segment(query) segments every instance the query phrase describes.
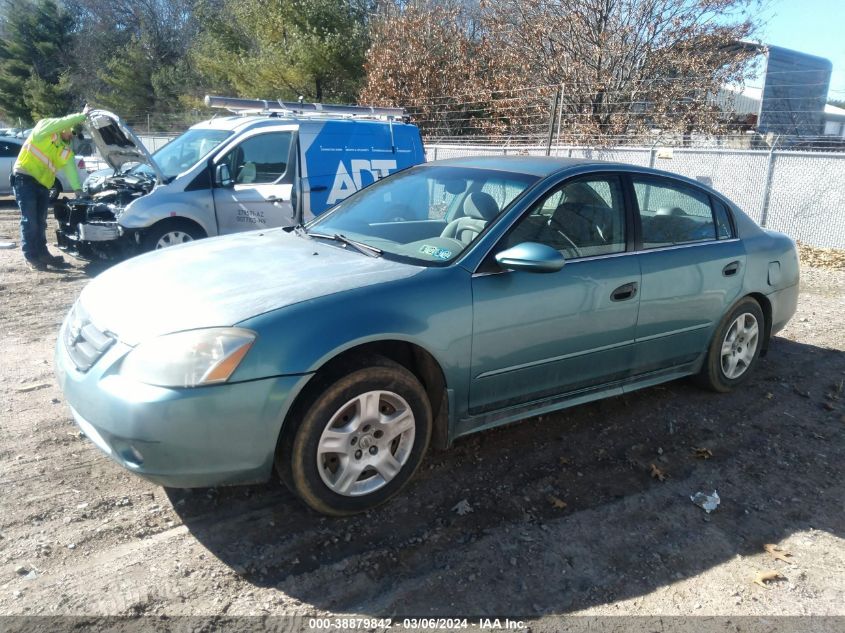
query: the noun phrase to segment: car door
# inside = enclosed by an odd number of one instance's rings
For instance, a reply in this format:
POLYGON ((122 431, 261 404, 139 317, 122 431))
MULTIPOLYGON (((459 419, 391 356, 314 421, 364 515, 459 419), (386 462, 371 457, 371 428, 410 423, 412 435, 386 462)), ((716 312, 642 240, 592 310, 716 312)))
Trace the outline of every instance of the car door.
POLYGON ((0 142, 0 191, 5 192, 11 191, 10 176, 15 162, 22 145, 3 138, 0 142))
POLYGON ((635 362, 637 374, 681 366, 696 360, 707 347, 715 327, 730 305, 738 299, 743 285, 746 257, 743 245, 736 237, 725 205, 694 185, 667 177, 632 175, 632 181, 641 234, 639 260, 642 276, 635 362))
POLYGON ((293 147, 293 131, 266 131, 251 135, 227 150, 215 163, 216 182, 213 193, 215 210, 220 234, 225 234, 256 229, 284 226, 294 223, 295 216, 291 200, 294 168, 293 147), (222 181, 220 166, 225 166, 224 174, 228 172, 228 179, 222 181))
POLYGON ((628 376, 637 317, 640 275, 637 260, 629 250, 630 215, 626 211, 621 177, 611 174, 586 176, 568 180, 545 195, 510 230, 472 280, 473 302, 473 324, 469 413, 477 414, 565 393, 585 390, 628 376), (498 252, 524 242, 540 242, 559 250, 568 260, 562 269, 551 274, 490 268, 490 258, 498 252))

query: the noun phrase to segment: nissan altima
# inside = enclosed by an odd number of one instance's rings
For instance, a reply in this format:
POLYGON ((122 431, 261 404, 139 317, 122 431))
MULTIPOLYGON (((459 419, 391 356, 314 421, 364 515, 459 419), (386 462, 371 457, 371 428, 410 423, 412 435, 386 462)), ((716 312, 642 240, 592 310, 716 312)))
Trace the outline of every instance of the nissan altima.
POLYGON ((787 236, 759 227, 730 200, 699 182, 656 170, 615 163, 528 157, 483 157, 434 162, 406 169, 359 191, 304 226, 252 232, 200 241, 133 258, 104 272, 85 288, 61 327, 56 352, 56 373, 77 424, 103 452, 132 472, 165 486, 197 487, 265 481, 275 472, 309 507, 331 516, 361 512, 386 501, 410 481, 430 445, 444 447, 470 433, 687 376, 716 392, 728 392, 748 379, 772 338, 796 312, 799 270, 795 245, 787 236))

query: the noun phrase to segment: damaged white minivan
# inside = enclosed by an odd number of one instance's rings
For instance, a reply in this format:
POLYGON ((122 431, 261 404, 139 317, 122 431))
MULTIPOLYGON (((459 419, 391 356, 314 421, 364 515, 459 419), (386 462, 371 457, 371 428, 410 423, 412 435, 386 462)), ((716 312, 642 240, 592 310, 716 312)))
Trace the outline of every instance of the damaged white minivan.
POLYGON ((54 208, 59 248, 88 259, 113 259, 217 235, 300 224, 313 218, 354 192, 388 174, 425 161, 424 149, 418 128, 408 122, 402 109, 263 101, 222 97, 206 97, 207 105, 229 109, 230 114, 199 123, 151 155, 132 131, 115 113, 92 109, 85 124, 101 155, 114 172, 98 182, 90 195, 79 199, 58 201, 54 208))

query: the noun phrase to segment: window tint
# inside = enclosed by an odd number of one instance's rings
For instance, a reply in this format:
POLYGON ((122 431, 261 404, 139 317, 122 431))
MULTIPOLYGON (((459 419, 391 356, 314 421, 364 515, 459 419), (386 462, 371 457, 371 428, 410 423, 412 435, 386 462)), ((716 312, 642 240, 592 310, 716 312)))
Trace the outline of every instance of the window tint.
POLYGON ((291 132, 278 132, 258 135, 247 139, 227 154, 223 160, 229 165, 230 172, 236 184, 264 184, 276 182, 286 171, 291 139, 291 132))
POLYGON ((715 239, 716 231, 708 195, 683 185, 655 179, 640 179, 634 178, 634 187, 640 211, 643 245, 646 249, 715 239))
POLYGON ((729 212, 726 206, 720 201, 714 198, 713 201, 715 215, 716 219, 717 235, 717 239, 729 239, 734 236, 729 212))
POLYGON ((614 177, 584 179, 567 183, 548 194, 536 204, 532 211, 519 222, 504 240, 503 248, 509 248, 523 242, 540 242, 561 251, 567 258, 587 257, 625 251, 625 218, 622 191, 619 179, 614 177))

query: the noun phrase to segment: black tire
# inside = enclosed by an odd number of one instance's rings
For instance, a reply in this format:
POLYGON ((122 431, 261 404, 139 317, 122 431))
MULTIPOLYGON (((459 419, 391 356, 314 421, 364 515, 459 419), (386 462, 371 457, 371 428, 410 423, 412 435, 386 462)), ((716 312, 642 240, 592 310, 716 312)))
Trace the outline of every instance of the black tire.
POLYGON ((206 237, 205 232, 197 225, 191 221, 175 218, 162 221, 154 225, 145 232, 141 245, 144 252, 146 252, 199 239, 206 237), (186 239, 178 241, 176 239, 168 240, 166 236, 178 234, 180 236, 185 236, 186 239), (162 242, 173 242, 166 244, 162 242))
POLYGON ((276 452, 276 467, 284 483, 311 508, 325 515, 344 516, 369 510, 387 501, 406 485, 420 465, 430 442, 432 423, 431 407, 424 389, 417 378, 406 368, 384 357, 372 356, 365 360, 366 365, 336 367, 314 379, 318 382, 304 394, 304 400, 289 419, 276 452), (357 429, 344 435, 337 445, 343 447, 343 452, 320 452, 323 432, 346 432, 347 429, 357 429), (361 413, 365 401, 377 403, 378 421, 361 413), (381 473, 387 469, 382 462, 389 454, 398 470, 388 478, 381 473), (390 427, 391 422, 406 419, 405 426, 412 426, 391 440, 390 435, 402 426, 390 427), (339 490, 348 481, 348 491, 342 495, 339 490), (363 394, 371 394, 367 401, 363 394), (344 478, 347 468, 350 475, 344 478))
MULTIPOLYGON (((745 297, 725 316, 718 326, 708 349, 707 356, 700 372, 696 377, 696 382, 703 387, 718 392, 726 393, 747 380, 756 365, 763 346, 766 327, 765 318, 761 308, 757 301, 750 297, 745 297), (723 344, 728 345, 727 335, 737 321, 741 316, 745 316, 746 325, 751 323, 751 319, 756 320, 757 332, 753 354, 747 360, 736 364, 736 371, 741 371, 740 375, 728 376, 723 361, 723 344)), ((744 352, 747 356, 749 344, 745 348, 741 347, 751 341, 738 339, 733 343, 739 352, 733 352, 734 356, 742 356, 744 352)))

